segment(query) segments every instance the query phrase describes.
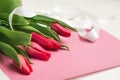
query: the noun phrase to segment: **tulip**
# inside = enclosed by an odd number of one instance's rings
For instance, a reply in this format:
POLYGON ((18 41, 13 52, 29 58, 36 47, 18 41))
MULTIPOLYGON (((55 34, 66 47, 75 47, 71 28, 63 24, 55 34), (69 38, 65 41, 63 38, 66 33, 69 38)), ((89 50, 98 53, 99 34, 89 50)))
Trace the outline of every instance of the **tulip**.
POLYGON ((44 36, 40 34, 33 32, 32 33, 32 41, 35 42, 44 48, 49 50, 53 49, 53 45, 51 41, 49 40, 44 36))
POLYGON ((53 50, 57 50, 61 48, 62 46, 63 45, 59 42, 58 42, 55 40, 51 38, 48 40, 51 41, 53 45, 53 50))
POLYGON ((28 75, 33 71, 31 66, 27 59, 22 55, 20 54, 18 55, 20 60, 21 66, 19 66, 13 59, 13 64, 25 74, 28 75))
POLYGON ((50 56, 50 53, 46 51, 46 50, 36 43, 35 42, 31 42, 31 46, 28 46, 27 49, 27 53, 31 56, 44 60, 49 60, 50 56))
POLYGON ((33 32, 32 33, 32 41, 36 42, 37 43, 43 47, 44 49, 53 50, 57 50, 61 48, 63 48, 69 50, 69 48, 61 43, 56 41, 57 40, 55 40, 51 38, 47 38, 40 34, 33 32))
POLYGON ((51 38, 49 40, 53 43, 54 47, 53 46, 53 50, 64 49, 65 49, 69 51, 69 48, 65 45, 61 44, 63 43, 58 42, 55 40, 51 38))
POLYGON ((50 56, 50 53, 43 48, 38 44, 34 42, 31 42, 31 45, 26 47, 22 46, 19 46, 20 50, 21 48, 22 50, 27 52, 30 56, 40 59, 45 60, 49 60, 50 56))
POLYGON ((54 23, 51 25, 51 29, 52 29, 58 33, 60 35, 64 37, 70 37, 71 33, 70 30, 69 30, 58 23, 54 23))

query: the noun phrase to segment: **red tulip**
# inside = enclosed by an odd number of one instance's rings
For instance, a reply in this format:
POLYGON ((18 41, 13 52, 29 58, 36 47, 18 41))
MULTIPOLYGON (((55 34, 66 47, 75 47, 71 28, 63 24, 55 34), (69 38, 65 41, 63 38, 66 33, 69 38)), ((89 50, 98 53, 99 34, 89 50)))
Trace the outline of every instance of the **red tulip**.
POLYGON ((54 23, 51 25, 51 29, 52 29, 58 33, 60 35, 64 37, 70 37, 71 33, 70 30, 69 30, 58 23, 54 23))
POLYGON ((69 48, 65 45, 61 44, 63 43, 58 42, 55 40, 51 38, 48 39, 52 42, 53 46, 53 49, 51 50, 55 50, 64 49, 69 50, 69 48))
POLYGON ((52 42, 53 46, 53 50, 57 50, 61 48, 62 46, 63 45, 59 42, 58 42, 55 40, 51 38, 49 40, 52 42))
POLYGON ((27 52, 30 56, 44 60, 49 60, 50 56, 50 53, 41 47, 41 46, 34 42, 31 42, 31 45, 26 47, 23 46, 19 46, 19 48, 27 52))
POLYGON ((14 60, 13 62, 15 66, 21 70, 24 74, 28 75, 32 72, 32 68, 30 64, 26 58, 20 54, 17 56, 19 56, 20 62, 22 66, 20 67, 14 60))
POLYGON ((53 45, 50 40, 47 39, 47 38, 40 34, 33 32, 32 33, 32 41, 36 42, 37 43, 41 46, 46 49, 51 49, 49 50, 53 49, 53 45))
POLYGON ((31 42, 31 46, 28 46, 27 49, 27 53, 31 56, 44 60, 49 60, 50 56, 50 53, 48 52, 39 45, 37 43, 33 42, 31 42))
POLYGON ((58 42, 55 40, 51 38, 47 38, 40 34, 33 32, 32 35, 32 41, 36 42, 37 43, 45 49, 52 50, 57 50, 61 48, 65 48, 68 49, 68 47, 64 45, 61 44, 63 43, 58 42))

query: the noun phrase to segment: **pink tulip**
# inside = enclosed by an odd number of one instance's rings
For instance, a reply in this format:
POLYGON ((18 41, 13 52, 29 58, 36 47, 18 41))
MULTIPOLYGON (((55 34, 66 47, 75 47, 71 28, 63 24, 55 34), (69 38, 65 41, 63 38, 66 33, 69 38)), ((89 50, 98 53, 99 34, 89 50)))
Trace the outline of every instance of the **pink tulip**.
POLYGON ((19 57, 21 65, 21 68, 14 60, 13 63, 14 65, 21 70, 24 74, 28 75, 33 71, 31 66, 27 59, 22 55, 20 54, 18 55, 19 57))

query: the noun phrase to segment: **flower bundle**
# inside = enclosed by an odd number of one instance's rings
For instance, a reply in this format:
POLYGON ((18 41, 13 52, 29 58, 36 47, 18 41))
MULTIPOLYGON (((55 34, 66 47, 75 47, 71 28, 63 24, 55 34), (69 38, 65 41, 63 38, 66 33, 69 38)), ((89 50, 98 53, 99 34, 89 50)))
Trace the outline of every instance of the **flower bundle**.
POLYGON ((70 37, 71 33, 71 30, 76 31, 76 29, 75 29, 69 25, 57 19, 56 19, 42 15, 37 15, 30 18, 28 18, 15 14, 13 16, 12 25, 13 30, 11 30, 11 29, 8 18, 10 14, 15 8, 16 7, 21 5, 21 0, 11 0, 7 1, 3 0, 0 0, 0 38, 0 51, 13 60, 13 64, 25 74, 29 74, 33 71, 32 69, 31 62, 29 56, 37 58, 43 60, 48 61, 51 55, 47 50, 58 50, 62 48, 67 49, 68 49, 68 47, 62 43, 61 39, 60 39, 59 35, 65 37, 70 37), (9 5, 9 9, 8 7, 9 5))

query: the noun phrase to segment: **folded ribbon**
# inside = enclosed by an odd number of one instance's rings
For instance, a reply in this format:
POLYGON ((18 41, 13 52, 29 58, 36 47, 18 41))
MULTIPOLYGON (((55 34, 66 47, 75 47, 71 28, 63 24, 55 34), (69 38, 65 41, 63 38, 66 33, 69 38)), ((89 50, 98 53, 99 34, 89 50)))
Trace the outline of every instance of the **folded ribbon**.
POLYGON ((45 15, 55 18, 59 19, 74 27, 78 30, 78 34, 82 37, 90 41, 94 41, 98 39, 99 37, 99 32, 100 28, 99 23, 96 17, 93 15, 82 10, 80 10, 80 9, 73 6, 65 5, 61 5, 55 8, 51 11, 49 11, 46 15, 44 12, 45 15))

